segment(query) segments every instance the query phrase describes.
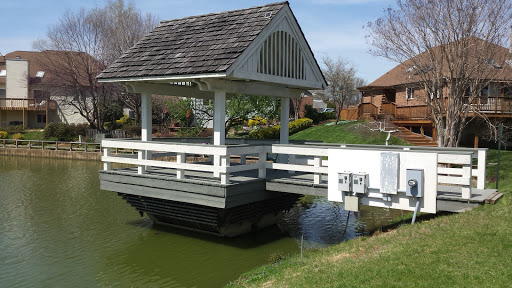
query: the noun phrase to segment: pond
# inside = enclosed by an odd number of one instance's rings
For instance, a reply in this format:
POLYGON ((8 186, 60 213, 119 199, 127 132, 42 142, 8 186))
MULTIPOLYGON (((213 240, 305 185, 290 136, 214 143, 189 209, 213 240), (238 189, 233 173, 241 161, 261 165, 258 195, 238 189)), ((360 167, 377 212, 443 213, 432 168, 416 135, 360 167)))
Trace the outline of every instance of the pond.
POLYGON ((0 156, 0 242, 0 287, 216 287, 220 287, 237 278, 242 273, 266 263, 277 255, 299 254, 302 236, 304 249, 323 248, 361 235, 373 228, 390 222, 400 211, 364 207, 357 215, 351 212, 347 223, 347 213, 342 206, 320 198, 308 198, 297 203, 282 219, 278 225, 258 232, 231 239, 219 238, 155 226, 146 216, 141 218, 139 213, 113 192, 100 190, 98 172, 102 164, 98 162, 0 156))

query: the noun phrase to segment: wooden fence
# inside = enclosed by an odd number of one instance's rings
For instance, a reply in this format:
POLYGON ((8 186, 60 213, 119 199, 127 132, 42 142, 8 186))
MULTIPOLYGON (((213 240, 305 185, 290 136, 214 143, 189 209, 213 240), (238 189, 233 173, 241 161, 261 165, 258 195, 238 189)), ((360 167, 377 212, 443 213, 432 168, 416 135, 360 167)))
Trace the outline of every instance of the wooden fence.
POLYGON ((4 148, 27 149, 53 150, 60 151, 90 152, 101 152, 102 148, 100 143, 75 142, 53 141, 27 140, 4 139, 0 139, 1 147, 4 148))

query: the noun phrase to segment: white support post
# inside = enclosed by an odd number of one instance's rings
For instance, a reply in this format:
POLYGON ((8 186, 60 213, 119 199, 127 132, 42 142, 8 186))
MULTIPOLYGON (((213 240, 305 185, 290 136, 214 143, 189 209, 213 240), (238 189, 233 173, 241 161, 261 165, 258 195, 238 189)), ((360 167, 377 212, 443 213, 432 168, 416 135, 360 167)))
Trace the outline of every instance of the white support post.
MULTIPOLYGON (((225 91, 215 91, 214 98, 214 103, 213 136, 213 145, 225 145, 225 113, 226 95, 225 91)), ((220 155, 214 155, 214 166, 220 166, 220 155)), ((214 172, 214 177, 219 177, 220 175, 218 171, 214 172)))
MULTIPOLYGON (((111 156, 111 148, 104 148, 104 156, 108 157, 111 156)), ((111 170, 111 162, 104 162, 104 170, 106 171, 111 170)))
MULTIPOLYGON (((152 94, 143 93, 141 96, 141 110, 142 114, 141 132, 141 141, 152 141, 152 94)), ((149 150, 144 152, 142 159, 152 160, 152 154, 149 150)), ((143 169, 143 171, 149 170, 151 166, 148 166, 143 169)), ((141 159, 141 154, 140 156, 141 151, 139 151, 139 159, 141 159)), ((139 166, 139 172, 141 169, 139 166)), ((145 173, 143 172, 138 174, 145 173)))
MULTIPOLYGON (((282 97, 281 100, 281 104, 280 125, 280 144, 289 144, 289 117, 290 103, 290 99, 286 97, 282 97)), ((284 163, 288 163, 288 155, 279 155, 279 161, 277 162, 284 163)))
POLYGON ((225 145, 225 113, 226 95, 225 91, 215 91, 214 106, 214 117, 213 121, 214 129, 213 139, 214 145, 225 145))
MULTIPOLYGON (((138 150, 138 160, 144 160, 146 155, 144 150, 138 150)), ((138 165, 138 174, 140 174, 141 175, 145 173, 146 169, 147 168, 143 165, 138 165)))
POLYGON ((471 189, 472 169, 472 165, 471 163, 469 164, 464 164, 462 167, 462 178, 468 179, 468 183, 465 184, 467 185, 462 185, 462 196, 461 194, 462 199, 468 199, 468 201, 471 197, 471 189))
MULTIPOLYGON (((230 160, 229 162, 230 156, 228 155, 221 155, 220 158, 220 166, 224 169, 230 166, 230 160)), ((229 184, 229 174, 223 171, 224 172, 220 172, 220 174, 221 184, 225 185, 228 184, 229 184)))
POLYGON ((281 97, 281 105, 280 126, 280 144, 289 144, 289 115, 290 103, 290 99, 288 98, 283 97, 282 99, 281 97))
POLYGON ((267 153, 265 152, 260 152, 259 155, 259 159, 258 161, 259 165, 258 174, 258 178, 262 179, 266 178, 266 161, 267 153))
MULTIPOLYGON (((296 158, 296 155, 289 154, 291 155, 287 156, 289 157, 289 164, 295 164, 296 160, 295 162, 296 158)), ((293 174, 296 172, 292 170, 289 170, 288 172, 289 174, 293 174)))
POLYGON ((240 155, 240 165, 245 165, 246 163, 246 155, 244 154, 245 155, 240 155))
MULTIPOLYGON (((322 180, 322 174, 318 173, 315 173, 314 176, 314 184, 320 184, 322 180)), ((315 156, 314 159, 314 167, 321 167, 321 163, 322 159, 320 156, 315 156)))
MULTIPOLYGON (((176 160, 177 158, 177 163, 185 163, 186 161, 186 154, 184 153, 177 153, 176 160)), ((184 179, 185 173, 184 169, 177 169, 177 179, 184 179)))
POLYGON ((478 158, 477 162, 478 168, 477 176, 477 188, 480 189, 485 189, 485 185, 486 167, 486 150, 478 150, 478 158))

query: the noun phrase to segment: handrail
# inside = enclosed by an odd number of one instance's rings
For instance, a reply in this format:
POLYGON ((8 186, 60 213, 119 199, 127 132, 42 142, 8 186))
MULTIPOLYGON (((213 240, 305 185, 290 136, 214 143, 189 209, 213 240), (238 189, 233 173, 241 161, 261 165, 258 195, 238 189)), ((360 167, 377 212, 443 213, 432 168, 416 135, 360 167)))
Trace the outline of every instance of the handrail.
POLYGON ((214 178, 220 178, 220 185, 230 185, 230 173, 258 170, 258 178, 263 179, 267 178, 266 171, 268 169, 288 171, 293 174, 295 171, 313 174, 313 184, 325 184, 321 178, 328 173, 329 162, 328 158, 330 149, 348 149, 417 152, 438 154, 438 182, 462 187, 462 199, 469 199, 471 195, 471 176, 477 176, 477 188, 483 189, 485 182, 485 161, 487 149, 422 147, 406 146, 390 146, 339 144, 307 143, 301 145, 283 144, 266 144, 252 145, 248 144, 234 145, 214 145, 158 141, 122 140, 108 140, 102 141, 104 153, 102 160, 104 164, 104 170, 111 170, 111 163, 119 163, 137 165, 137 174, 145 174, 150 166, 175 169, 177 179, 184 179, 186 173, 193 171, 212 173, 214 178), (214 161, 194 163, 187 163, 186 156, 191 154, 209 155, 214 161), (174 162, 152 159, 152 154, 162 152, 176 155, 174 162), (123 154, 112 155, 115 148, 130 149, 137 152, 137 157, 123 154), (246 156, 257 155, 259 160, 255 163, 246 163, 246 156), (277 154, 278 156, 275 162, 266 162, 269 155, 277 154), (232 156, 239 156, 240 164, 229 163, 232 156), (473 159, 477 159, 477 168, 473 170, 473 159))
POLYGON ((13 108, 30 110, 33 109, 38 110, 42 110, 47 108, 52 109, 56 109, 56 101, 54 100, 41 99, 27 98, 0 98, 0 108, 13 108))

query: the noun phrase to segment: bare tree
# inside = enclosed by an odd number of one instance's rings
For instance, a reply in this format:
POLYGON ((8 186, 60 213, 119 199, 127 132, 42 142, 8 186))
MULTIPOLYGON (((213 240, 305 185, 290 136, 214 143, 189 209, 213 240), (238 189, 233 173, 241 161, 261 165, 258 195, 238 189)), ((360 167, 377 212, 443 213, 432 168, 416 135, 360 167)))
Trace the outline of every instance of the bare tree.
MULTIPOLYGON (((118 0, 114 1, 109 1, 104 8, 95 10, 100 20, 102 26, 101 30, 102 34, 101 40, 102 44, 102 59, 108 65, 112 63, 127 50, 136 44, 145 34, 149 33, 152 29, 158 25, 159 21, 155 16, 149 13, 144 14, 137 10, 133 3, 126 4, 123 0, 118 0)), ((125 106, 131 109, 135 112, 135 118, 136 122, 140 122, 141 116, 141 101, 140 94, 130 93, 121 93, 120 98, 123 102, 125 106)))
POLYGON ((388 8, 383 16, 374 22, 368 24, 370 42, 373 47, 371 51, 374 55, 383 56, 406 66, 404 70, 409 73, 410 82, 425 90, 428 105, 431 112, 431 117, 437 131, 439 146, 458 146, 463 128, 472 118, 479 114, 485 118, 474 105, 469 105, 482 96, 482 89, 497 79, 502 72, 507 50, 500 46, 506 43, 512 16, 512 3, 508 0, 447 0, 443 1, 421 0, 398 0, 395 8, 388 8))
POLYGON ((359 96, 359 93, 356 88, 365 81, 355 76, 356 72, 356 68, 339 57, 336 61, 327 56, 322 59, 325 66, 323 73, 329 86, 323 92, 325 98, 334 102, 336 111, 336 124, 339 120, 339 116, 342 109, 345 104, 355 104, 359 96))
POLYGON ((119 84, 98 83, 95 78, 104 68, 120 56, 122 52, 130 47, 156 24, 154 17, 149 14, 145 16, 138 12, 132 4, 126 6, 122 0, 108 2, 107 7, 88 10, 82 8, 77 12, 68 11, 60 18, 58 23, 48 28, 46 39, 41 39, 34 42, 34 48, 42 51, 48 55, 46 63, 42 63, 52 76, 52 84, 59 95, 68 96, 59 98, 60 105, 74 107, 89 123, 92 129, 102 129, 104 120, 103 116, 104 112, 109 110, 110 105, 120 99, 140 116, 140 97, 125 92, 119 84))

